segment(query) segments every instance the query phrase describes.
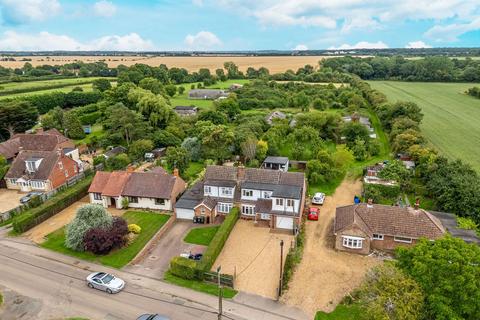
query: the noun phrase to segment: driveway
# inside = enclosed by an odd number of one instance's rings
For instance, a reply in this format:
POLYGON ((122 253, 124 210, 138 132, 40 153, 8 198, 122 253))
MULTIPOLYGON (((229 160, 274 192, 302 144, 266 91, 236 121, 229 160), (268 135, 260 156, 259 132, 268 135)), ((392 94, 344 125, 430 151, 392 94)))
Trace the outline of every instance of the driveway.
POLYGON ((261 227, 255 227, 252 221, 239 220, 232 231, 222 251, 215 262, 212 270, 215 270, 220 265, 223 273, 234 275, 236 274, 235 289, 254 294, 274 299, 277 297, 277 289, 279 284, 280 264, 280 240, 284 240, 285 244, 283 261, 284 261, 294 237, 288 234, 272 233, 269 228, 261 227))
POLYGON ((164 272, 168 270, 170 261, 174 257, 179 255, 184 252, 195 251, 201 246, 185 243, 183 240, 186 235, 191 229, 201 227, 189 221, 183 221, 177 220, 165 234, 163 234, 159 241, 145 258, 136 264, 125 267, 125 270, 151 277, 162 279, 164 272))
POLYGON ((325 204, 320 207, 319 221, 306 221, 306 241, 302 260, 289 283, 289 290, 283 295, 281 300, 287 304, 299 307, 313 317, 316 311, 320 310, 328 312, 332 311, 342 298, 360 284, 368 270, 381 261, 371 257, 348 253, 335 251, 333 247, 333 223, 336 207, 353 203, 354 195, 361 193, 361 182, 345 180, 337 189, 334 195, 326 197, 325 204))
MULTIPOLYGON (((87 196, 74 203, 57 214, 38 225, 28 231, 24 234, 27 238, 36 243, 41 243, 45 240, 45 236, 55 231, 71 222, 75 216, 78 209, 82 206, 89 203, 89 197, 87 196)), ((121 210, 109 208, 107 209, 112 215, 121 216, 126 210, 121 210)))
POLYGON ((19 203, 20 198, 26 195, 26 193, 22 193, 16 190, 2 189, 0 189, 0 213, 2 213, 10 210, 20 205, 20 201, 19 203))

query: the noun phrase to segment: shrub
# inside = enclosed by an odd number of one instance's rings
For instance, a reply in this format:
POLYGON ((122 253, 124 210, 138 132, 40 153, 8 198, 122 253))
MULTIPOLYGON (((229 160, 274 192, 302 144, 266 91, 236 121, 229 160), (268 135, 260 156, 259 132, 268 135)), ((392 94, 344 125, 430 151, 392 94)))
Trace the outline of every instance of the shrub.
POLYGON ((170 272, 174 275, 184 279, 192 280, 201 278, 201 272, 197 268, 197 263, 193 260, 178 256, 172 259, 170 263, 170 272))
POLYGON ((392 186, 378 185, 366 184, 364 188, 365 188, 365 199, 371 198, 374 202, 378 203, 395 202, 398 198, 401 192, 399 185, 392 186))
POLYGON ((224 221, 220 226, 217 232, 204 253, 203 256, 198 265, 199 269, 203 271, 209 271, 216 259, 220 253, 230 233, 239 217, 240 213, 239 209, 235 206, 226 217, 224 221))
POLYGON ((141 231, 141 227, 136 224, 129 224, 128 227, 128 231, 135 234, 139 234, 141 231))
POLYGON ((101 206, 93 204, 87 204, 78 209, 76 216, 71 223, 67 226, 66 233, 65 246, 76 251, 81 251, 85 250, 84 243, 85 234, 90 230, 96 228, 105 229, 111 228, 113 220, 111 215, 101 206))
POLYGON ((128 229, 126 221, 120 217, 114 217, 111 227, 107 229, 103 228, 93 228, 88 231, 85 235, 83 241, 85 250, 90 251, 96 254, 108 254, 111 250, 123 247, 127 243, 126 234, 128 233, 128 229))
POLYGON ((306 220, 302 219, 302 224, 298 235, 296 241, 296 246, 290 250, 286 257, 284 267, 284 271, 282 277, 282 289, 288 289, 288 284, 294 271, 297 264, 299 264, 302 258, 305 240, 305 221, 306 220))

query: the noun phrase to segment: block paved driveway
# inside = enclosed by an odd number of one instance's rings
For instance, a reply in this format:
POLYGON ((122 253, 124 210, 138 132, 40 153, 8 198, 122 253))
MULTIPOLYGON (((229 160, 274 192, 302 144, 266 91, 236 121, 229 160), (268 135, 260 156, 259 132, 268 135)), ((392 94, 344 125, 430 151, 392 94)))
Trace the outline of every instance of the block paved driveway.
POLYGON ((190 221, 183 221, 177 220, 172 226, 161 238, 157 244, 154 244, 153 249, 143 260, 133 265, 127 265, 124 269, 125 271, 132 272, 155 278, 163 278, 164 272, 168 270, 170 261, 173 257, 177 256, 184 252, 195 251, 204 249, 205 247, 197 245, 185 243, 183 240, 187 233, 193 228, 201 227, 203 225, 194 224, 190 221))

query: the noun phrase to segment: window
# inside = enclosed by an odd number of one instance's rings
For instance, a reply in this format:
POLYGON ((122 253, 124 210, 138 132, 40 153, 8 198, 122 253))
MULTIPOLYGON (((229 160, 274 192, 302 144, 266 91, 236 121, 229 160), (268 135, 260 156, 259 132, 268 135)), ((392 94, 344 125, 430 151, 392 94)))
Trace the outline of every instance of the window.
POLYGON ((94 200, 102 200, 102 196, 101 193, 95 193, 93 194, 94 200))
POLYGON ((165 199, 156 198, 155 200, 155 204, 158 205, 165 205, 165 199))
POLYGON ((10 179, 10 183, 14 185, 17 183, 17 179, 10 179))
POLYGON ((271 215, 270 214, 266 214, 262 213, 261 215, 261 219, 264 220, 269 220, 271 219, 271 215))
POLYGON ((58 162, 59 169, 62 170, 63 168, 63 163, 62 162, 58 162))
POLYGON ((294 200, 292 199, 287 199, 286 203, 287 207, 293 207, 294 205, 294 200))
POLYGON ((78 171, 78 169, 76 165, 74 167, 74 173, 77 173, 78 171))
POLYGON ((384 240, 384 235, 382 234, 373 234, 373 240, 384 240))
POLYGON ((271 196, 272 192, 268 191, 264 191, 263 194, 263 198, 265 199, 269 199, 271 196))
POLYGON ((131 197, 129 196, 128 198, 128 202, 131 203, 138 203, 138 197, 131 197))
POLYGON ((343 246, 348 248, 357 249, 361 249, 363 245, 363 238, 353 237, 348 236, 344 236, 343 239, 343 246))
POLYGON ((223 213, 229 213, 233 206, 231 203, 218 203, 217 207, 217 211, 223 213))
POLYGON ((27 171, 31 172, 35 172, 36 170, 36 165, 34 161, 26 161, 27 171))
POLYGON ((408 243, 412 243, 412 238, 404 237, 399 237, 395 236, 394 239, 394 241, 399 242, 408 243))
POLYGON ((283 199, 279 198, 278 198, 274 200, 276 201, 275 202, 276 206, 283 206, 283 199))
POLYGON ((233 193, 233 188, 226 187, 222 187, 221 189, 220 187, 220 192, 222 196, 231 196, 233 193))
POLYGON ((201 214, 204 215, 205 215, 205 210, 206 212, 205 207, 202 206, 201 209, 201 214))
POLYGON ((32 187, 32 188, 39 189, 43 189, 44 187, 44 182, 42 181, 30 181, 30 183, 32 187))
POLYGON ((242 195, 246 197, 252 197, 253 195, 253 190, 243 189, 242 191, 242 195))
POLYGON ((252 215, 256 214, 254 212, 254 206, 242 205, 242 214, 247 215, 252 215))
POLYGON ((69 175, 67 170, 65 170, 65 177, 68 177, 69 175))
POLYGON ((204 194, 210 195, 211 193, 211 187, 209 186, 204 186, 204 194))

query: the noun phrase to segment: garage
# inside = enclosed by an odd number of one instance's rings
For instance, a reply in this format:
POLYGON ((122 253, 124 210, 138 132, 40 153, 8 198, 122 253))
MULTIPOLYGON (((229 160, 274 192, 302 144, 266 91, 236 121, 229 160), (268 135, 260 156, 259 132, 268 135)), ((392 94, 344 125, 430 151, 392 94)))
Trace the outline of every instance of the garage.
POLYGON ((293 228, 293 218, 290 217, 276 216, 276 228, 283 229, 287 229, 292 230, 293 228))
POLYGON ((179 208, 177 206, 176 211, 177 220, 178 219, 185 219, 192 220, 194 216, 194 211, 193 209, 179 208))

